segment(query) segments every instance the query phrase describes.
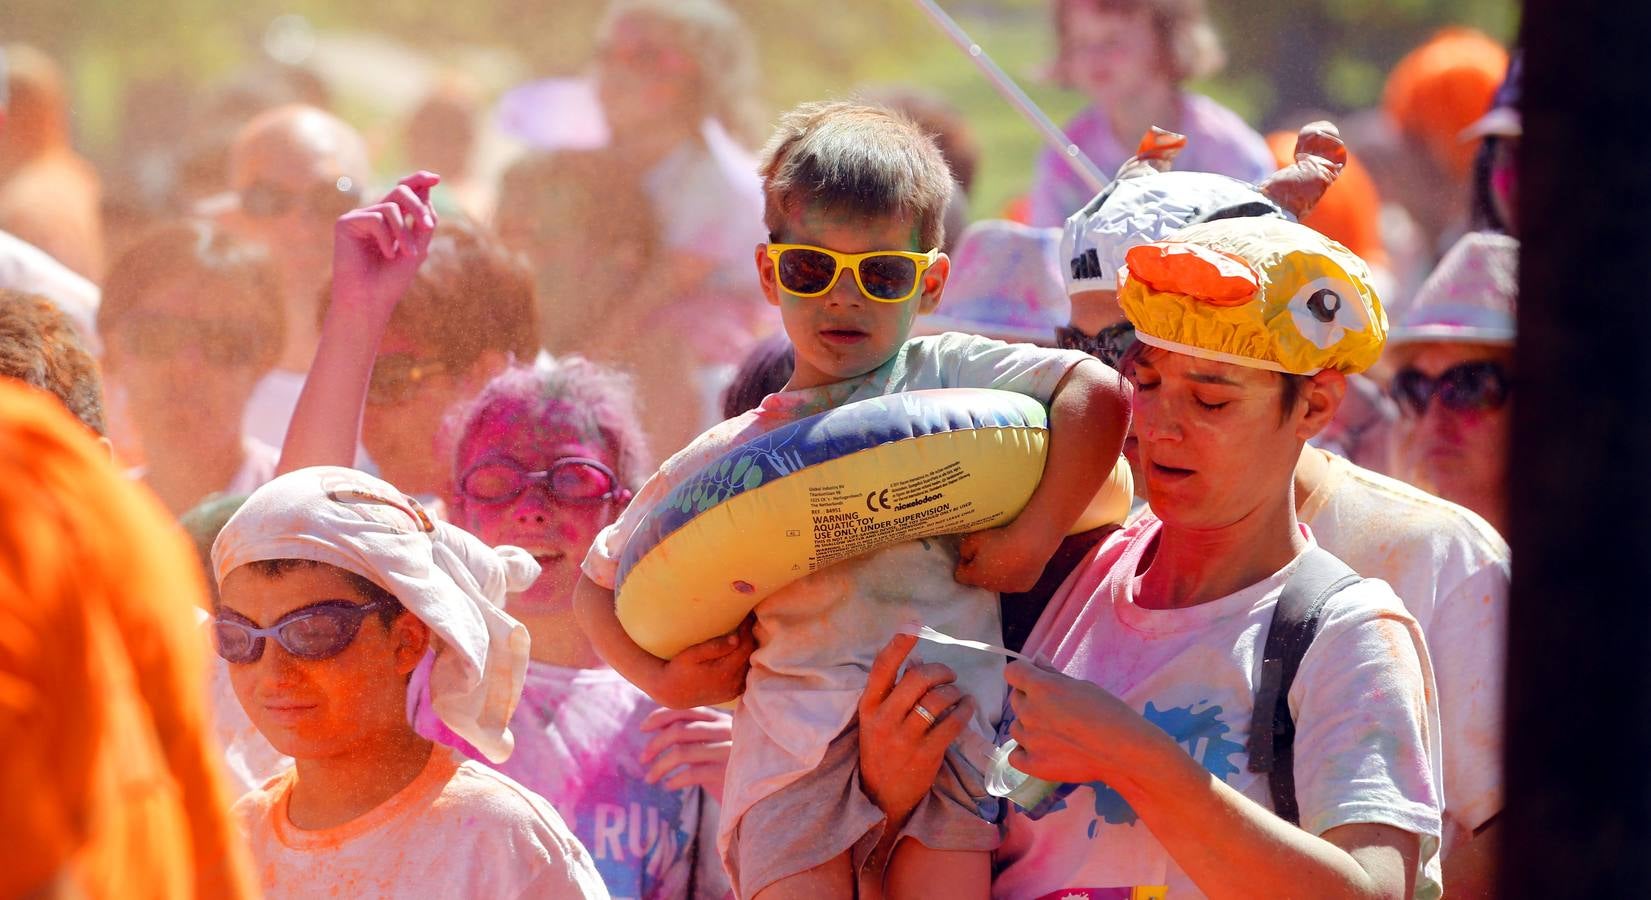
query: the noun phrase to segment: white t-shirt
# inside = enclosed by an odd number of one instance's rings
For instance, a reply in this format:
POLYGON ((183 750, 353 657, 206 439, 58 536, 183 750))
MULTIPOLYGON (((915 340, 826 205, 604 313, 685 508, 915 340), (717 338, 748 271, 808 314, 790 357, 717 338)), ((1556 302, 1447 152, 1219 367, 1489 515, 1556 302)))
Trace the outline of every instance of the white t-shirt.
MULTIPOLYGON (((275 449, 278 457, 307 376, 303 373, 278 368, 273 369, 257 382, 244 410, 242 425, 243 434, 275 449)), ((358 442, 352 467, 372 474, 378 471, 362 447, 358 442)))
MULTIPOLYGON (((1267 779, 1248 770, 1246 749, 1263 644, 1279 594, 1301 557, 1259 584, 1194 607, 1170 610, 1145 609, 1134 603, 1135 579, 1162 526, 1150 514, 1106 541, 1056 594, 1028 640, 1026 650, 1051 661, 1057 670, 1104 687, 1165 731, 1213 775, 1266 808, 1271 806, 1267 779)), ((1368 580, 1333 595, 1287 698, 1298 729, 1294 741, 1296 785, 1302 827, 1313 835, 1350 823, 1380 823, 1423 836, 1416 897, 1439 897, 1439 731, 1432 676, 1420 629, 1384 583, 1368 580)), ((1012 807, 997 856, 993 895, 1002 898, 1101 897, 1118 888, 1167 886, 1169 898, 1204 897, 1120 795, 1098 782, 1077 787, 1037 820, 1012 807)))
POLYGON ((244 463, 223 492, 230 495, 249 495, 259 487, 273 479, 279 458, 279 449, 253 438, 243 437, 244 463))
POLYGON ((474 761, 459 762, 450 751, 437 745, 423 771, 405 788, 360 818, 329 829, 303 831, 290 824, 287 807, 295 777, 290 769, 242 798, 233 809, 244 825, 266 899, 319 897, 382 898, 608 898, 588 854, 547 802, 507 777, 474 761))
POLYGON ((306 378, 306 373, 277 368, 272 370, 257 382, 245 408, 242 426, 243 434, 276 448, 283 446, 287 429, 294 412, 306 378))
MULTIPOLYGON (((902 624, 918 620, 954 637, 1000 643, 1000 614, 995 593, 958 584, 952 576, 958 561, 956 539, 942 538, 902 543, 837 564, 804 577, 769 596, 755 607, 757 647, 736 717, 718 845, 725 851, 737 822, 754 803, 799 779, 819 765, 828 745, 853 718, 874 655, 902 624)), ((618 520, 599 535, 582 565, 594 583, 613 589, 619 555, 642 520, 675 487, 736 446, 789 423, 854 401, 912 390, 971 387, 1015 391, 1048 403, 1063 376, 1088 355, 952 333, 911 339, 881 367, 865 375, 826 386, 769 395, 758 408, 714 427, 664 463, 618 520)), ((1002 660, 995 656, 937 645, 923 647, 924 659, 947 664, 958 674, 957 684, 978 698, 975 730, 990 738, 1002 695, 1002 660)))
POLYGON ((1420 624, 1426 637, 1438 685, 1444 759, 1444 793, 1448 819, 1471 833, 1502 808, 1502 707, 1510 566, 1510 549, 1493 527, 1473 512, 1399 481, 1361 468, 1331 453, 1330 468, 1322 484, 1302 504, 1298 517, 1311 528, 1319 543, 1364 576, 1386 581, 1420 624))
POLYGON ((101 354, 101 345, 95 323, 101 293, 95 284, 62 264, 43 250, 5 231, 0 231, 0 288, 38 295, 47 298, 72 321, 85 349, 95 357, 101 354))

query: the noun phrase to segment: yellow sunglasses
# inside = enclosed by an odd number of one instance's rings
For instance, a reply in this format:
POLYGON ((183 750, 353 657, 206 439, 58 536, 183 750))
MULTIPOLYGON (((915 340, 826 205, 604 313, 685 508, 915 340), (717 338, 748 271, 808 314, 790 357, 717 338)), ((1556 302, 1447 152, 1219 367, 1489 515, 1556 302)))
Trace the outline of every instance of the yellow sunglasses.
POLYGON ((870 300, 886 303, 902 303, 917 294, 923 273, 936 262, 940 253, 938 248, 925 253, 884 250, 855 254, 847 254, 816 246, 801 244, 772 243, 767 246, 767 254, 773 262, 777 281, 785 291, 802 298, 818 297, 832 290, 845 270, 852 272, 861 293, 870 300))

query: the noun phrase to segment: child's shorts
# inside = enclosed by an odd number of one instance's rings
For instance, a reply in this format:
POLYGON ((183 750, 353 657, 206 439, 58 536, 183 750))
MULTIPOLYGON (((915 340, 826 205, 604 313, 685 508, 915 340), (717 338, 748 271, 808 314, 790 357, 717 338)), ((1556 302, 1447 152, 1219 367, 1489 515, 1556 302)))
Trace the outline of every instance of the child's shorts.
MULTIPOLYGON (((853 871, 858 872, 881 838, 884 816, 859 789, 858 728, 855 722, 831 742, 818 767, 795 782, 751 805, 734 829, 726 861, 737 897, 747 898, 780 879, 821 865, 850 850, 853 871)), ((999 827, 983 818, 975 799, 987 798, 982 775, 953 748, 949 749, 932 788, 900 833, 932 849, 955 851, 992 851, 1000 844, 999 827)))

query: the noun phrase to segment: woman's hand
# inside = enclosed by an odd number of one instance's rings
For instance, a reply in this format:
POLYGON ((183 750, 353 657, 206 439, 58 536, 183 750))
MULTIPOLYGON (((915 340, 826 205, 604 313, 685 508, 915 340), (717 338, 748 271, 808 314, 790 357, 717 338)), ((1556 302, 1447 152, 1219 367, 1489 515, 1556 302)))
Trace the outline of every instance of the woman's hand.
POLYGON ((918 640, 914 636, 900 634, 893 637, 874 659, 859 706, 859 747, 861 787, 865 794, 888 818, 891 831, 897 831, 932 787, 948 747, 967 727, 976 709, 974 701, 955 685, 956 674, 942 664, 921 662, 916 656, 902 677, 898 671, 918 640))
POLYGON ((1020 745, 1010 754, 1009 762, 1023 773, 1047 780, 1072 783, 1106 781, 1143 758, 1143 751, 1177 749, 1168 735, 1100 686, 1018 660, 1007 667, 1004 675, 1011 689, 1010 704, 1015 717, 1008 734, 1020 745))
POLYGON ((651 784, 663 781, 664 787, 673 791, 695 786, 701 787, 714 799, 721 802, 732 741, 732 720, 729 713, 714 708, 701 707, 684 710, 659 709, 647 716, 640 725, 640 731, 655 733, 641 753, 640 760, 648 769, 645 778, 651 784))

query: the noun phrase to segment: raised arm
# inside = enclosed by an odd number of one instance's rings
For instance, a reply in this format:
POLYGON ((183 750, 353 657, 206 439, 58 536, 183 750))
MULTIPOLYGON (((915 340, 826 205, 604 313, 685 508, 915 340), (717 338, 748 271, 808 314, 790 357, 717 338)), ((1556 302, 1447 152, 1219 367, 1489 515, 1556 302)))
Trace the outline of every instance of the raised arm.
POLYGON ((279 474, 314 465, 353 465, 367 390, 378 346, 396 305, 407 290, 424 259, 438 222, 429 191, 441 181, 436 174, 421 171, 403 178, 381 202, 346 213, 335 224, 331 303, 322 326, 319 344, 286 435, 277 470, 279 474))
POLYGON ((960 546, 960 563, 956 572, 957 581, 1002 592, 1025 592, 1035 585, 1051 555, 1112 472, 1129 429, 1131 390, 1116 371, 1096 360, 1086 360, 1074 366, 1058 384, 1051 401, 1049 449, 1042 478, 1022 512, 1008 526, 965 536, 960 546))

